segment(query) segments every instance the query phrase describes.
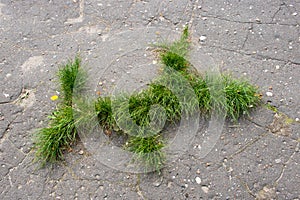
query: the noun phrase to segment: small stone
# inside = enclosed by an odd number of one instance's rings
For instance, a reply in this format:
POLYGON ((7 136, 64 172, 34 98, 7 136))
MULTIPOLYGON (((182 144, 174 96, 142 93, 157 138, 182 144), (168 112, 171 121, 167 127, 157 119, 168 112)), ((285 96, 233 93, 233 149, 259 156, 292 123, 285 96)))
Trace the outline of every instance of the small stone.
POLYGON ((6 77, 8 78, 12 76, 13 75, 9 73, 5 75, 7 76, 6 77))
POLYGON ((281 163, 281 159, 279 158, 280 159, 275 159, 275 163, 277 164, 281 163))
POLYGON ((200 177, 196 177, 195 180, 197 184, 201 184, 201 182, 202 182, 200 177))
POLYGON ((99 86, 102 86, 103 84, 103 82, 99 82, 99 86))
POLYGON ((111 82, 114 83, 115 81, 115 79, 111 79, 111 82))
POLYGON ((299 118, 295 118, 295 121, 298 122, 300 121, 300 119, 299 118))
POLYGON ((207 186, 203 186, 200 188, 204 191, 203 192, 207 194, 209 192, 209 188, 207 186))
POLYGON ((162 184, 163 180, 163 177, 161 177, 161 178, 157 180, 154 182, 153 181, 153 185, 156 187, 158 187, 162 184))
POLYGON ((155 187, 159 187, 160 186, 162 182, 158 181, 159 182, 154 182, 153 184, 155 187))
POLYGON ((268 97, 272 97, 273 95, 273 93, 271 92, 266 92, 266 94, 268 97))
POLYGON ((201 38, 199 38, 202 43, 205 39, 206 40, 207 37, 203 35, 201 36, 199 37, 201 38))
POLYGON ((293 15, 294 16, 295 16, 299 13, 295 12, 291 14, 293 15))
POLYGON ((196 173, 199 174, 201 173, 200 169, 197 169, 196 173))
POLYGON ((158 61, 154 60, 153 59, 152 64, 157 64, 157 62, 158 61))
POLYGON ((276 70, 279 70, 281 68, 279 67, 281 66, 277 65, 275 66, 276 70))
POLYGON ((84 153, 83 149, 82 151, 81 149, 79 152, 79 155, 83 155, 84 153))

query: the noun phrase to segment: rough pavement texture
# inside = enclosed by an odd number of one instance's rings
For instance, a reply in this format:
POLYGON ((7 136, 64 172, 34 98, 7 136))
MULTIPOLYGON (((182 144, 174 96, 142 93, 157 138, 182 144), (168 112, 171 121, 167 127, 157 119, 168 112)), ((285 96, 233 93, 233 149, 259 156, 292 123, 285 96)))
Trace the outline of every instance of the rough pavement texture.
MULTIPOLYGON (((17 1, 1 0, 0 7, 0 152, 0 199, 256 199, 300 199, 300 156, 299 152, 300 132, 299 122, 294 119, 300 118, 300 27, 300 2, 296 0, 241 1, 181 0, 162 1, 158 0, 145 1, 139 0, 130 1, 112 0, 107 1, 95 0, 35 0, 17 1), (38 169, 38 165, 33 163, 32 136, 36 128, 46 126, 47 115, 55 108, 55 102, 50 101, 50 96, 55 95, 57 88, 54 75, 60 64, 80 53, 86 65, 92 67, 103 56, 101 50, 102 42, 116 34, 126 30, 136 31, 149 27, 163 27, 170 30, 182 30, 183 25, 190 25, 193 41, 218 63, 222 63, 222 70, 247 79, 261 88, 264 102, 270 101, 285 117, 275 116, 273 112, 263 107, 252 113, 251 119, 241 120, 239 124, 227 123, 219 140, 213 150, 203 159, 199 159, 193 155, 195 143, 190 145, 192 150, 163 169, 161 176, 154 174, 139 175, 120 172, 104 166, 87 154, 78 153, 85 148, 79 143, 67 157, 65 163, 53 168, 38 169)), ((113 58, 113 52, 106 52, 113 58)))

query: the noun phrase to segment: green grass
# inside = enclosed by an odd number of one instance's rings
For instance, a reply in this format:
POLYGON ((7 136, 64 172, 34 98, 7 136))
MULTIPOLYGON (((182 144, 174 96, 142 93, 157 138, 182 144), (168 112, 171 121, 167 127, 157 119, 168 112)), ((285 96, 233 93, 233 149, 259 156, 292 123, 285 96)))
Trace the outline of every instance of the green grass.
POLYGON ((99 97, 95 103, 95 108, 98 118, 99 124, 105 129, 111 130, 116 129, 116 123, 112 114, 111 99, 110 97, 99 97))
MULTIPOLYGON (((242 116, 249 115, 250 110, 260 104, 261 99, 258 93, 258 88, 252 85, 247 81, 235 79, 229 75, 211 75, 207 73, 201 75, 191 71, 191 64, 187 61, 188 51, 190 47, 188 28, 185 28, 180 39, 171 44, 166 44, 158 45, 160 52, 161 63, 165 66, 169 67, 181 73, 188 81, 197 96, 200 110, 201 110, 202 114, 210 114, 214 110, 219 110, 223 116, 224 115, 236 121, 242 116)), ((161 95, 164 96, 163 91, 161 95)), ((164 71, 167 68, 163 68, 164 71)))
POLYGON ((251 110, 260 104, 260 96, 257 88, 246 81, 235 79, 229 75, 220 75, 210 74, 209 72, 200 74, 190 69, 193 67, 188 60, 188 54, 190 49, 190 45, 188 28, 185 28, 180 38, 176 41, 157 45, 158 50, 162 66, 162 74, 150 83, 147 89, 131 94, 123 94, 114 98, 110 97, 100 97, 95 101, 88 101, 80 97, 80 93, 84 88, 84 84, 87 77, 85 72, 80 67, 81 63, 79 58, 75 58, 74 62, 69 62, 59 70, 58 75, 62 99, 57 107, 56 111, 50 116, 49 126, 40 130, 36 138, 37 158, 44 163, 57 161, 63 159, 63 152, 76 142, 77 130, 74 126, 80 124, 87 128, 82 130, 92 129, 90 121, 94 122, 95 116, 99 124, 103 129, 122 133, 127 135, 128 140, 124 146, 127 150, 134 153, 134 161, 142 165, 148 170, 160 171, 166 160, 166 156, 162 150, 165 146, 164 139, 164 129, 170 124, 175 124, 180 121, 182 115, 187 116, 193 116, 199 107, 200 113, 204 116, 208 116, 216 111, 225 116, 236 121, 242 116, 249 114, 251 110), (74 110, 84 117, 79 117, 74 120, 74 110), (76 102, 72 102, 74 96, 78 97, 76 102), (196 99, 193 99, 191 94, 195 94, 196 99))
MULTIPOLYGON (((142 160, 148 168, 159 169, 163 164, 166 155, 160 150, 164 147, 164 143, 160 140, 163 136, 163 130, 156 133, 150 136, 146 134, 146 130, 151 122, 151 106, 156 105, 160 105, 164 110, 167 123, 175 123, 179 121, 183 112, 192 113, 196 108, 195 104, 198 104, 201 114, 209 116, 214 111, 218 111, 235 121, 240 117, 244 115, 248 115, 251 109, 256 107, 260 101, 257 88, 246 81, 235 79, 231 76, 227 75, 212 75, 208 73, 200 74, 192 72, 191 65, 188 61, 188 51, 190 46, 188 30, 186 27, 180 39, 170 44, 162 44, 158 45, 163 72, 161 76, 149 84, 148 88, 140 92, 129 95, 125 94, 116 98, 115 102, 118 106, 117 112, 115 116, 122 126, 126 126, 124 133, 130 136, 126 146, 128 150, 135 153, 135 159, 142 160), (189 84, 197 98, 197 102, 188 101, 184 104, 177 98, 178 94, 186 92, 187 88, 182 86, 189 84), (128 123, 128 118, 132 119, 135 124, 139 126, 139 130, 132 124, 128 123), (169 89, 166 85, 172 86, 174 90, 178 92, 177 95, 169 89), (177 71, 179 75, 171 75, 173 70, 177 71)), ((100 124, 111 128, 117 127, 112 113, 111 102, 106 96, 106 101, 101 97, 98 101, 98 107, 97 111, 100 124)), ((152 114, 159 120, 165 119, 159 115, 161 111, 158 109, 156 113, 152 114)), ((161 124, 164 122, 160 121, 157 123, 161 124)))
POLYGON ((186 69, 187 68, 189 64, 185 58, 173 52, 168 51, 164 53, 161 56, 162 63, 166 66, 170 67, 177 71, 181 71, 186 69))
POLYGON ((261 100, 256 87, 250 84, 249 82, 235 79, 228 75, 223 75, 224 85, 224 90, 226 97, 226 105, 227 115, 228 117, 233 119, 233 120, 237 121, 239 117, 246 115, 249 115, 250 110, 255 107, 259 105, 261 100))
POLYGON ((130 137, 125 147, 127 150, 134 153, 133 159, 132 161, 139 164, 140 166, 141 167, 145 169, 145 172, 151 171, 155 171, 159 172, 165 163, 166 159, 165 155, 162 151, 162 148, 165 146, 162 140, 160 135, 154 135, 156 136, 146 137, 130 137))
POLYGON ((276 107, 271 105, 268 103, 263 105, 265 106, 263 107, 265 107, 270 110, 274 112, 275 113, 279 113, 277 108, 276 107))
POLYGON ((84 85, 87 78, 86 72, 80 67, 81 65, 81 61, 79 57, 75 57, 74 61, 70 61, 59 69, 58 74, 60 89, 60 93, 61 91, 63 101, 62 102, 63 105, 67 105, 71 106, 72 104, 72 100, 74 93, 73 95, 74 90, 76 93, 80 93, 81 90, 84 89, 84 85))
POLYGON ((181 36, 179 40, 171 42, 167 42, 156 45, 156 47, 158 47, 161 53, 171 52, 178 55, 178 56, 186 58, 188 55, 190 48, 189 34, 188 27, 185 27, 181 36))
POLYGON ((69 148, 73 144, 75 143, 76 139, 77 133, 73 118, 73 111, 72 107, 68 106, 64 106, 59 109, 49 116, 50 121, 48 127, 40 129, 37 136, 35 146, 37 150, 36 153, 36 157, 43 165, 47 163, 53 163, 59 160, 63 160, 63 151, 69 148))
POLYGON ((41 161, 42 165, 48 163, 53 163, 59 160, 63 160, 63 152, 76 142, 77 132, 74 119, 72 103, 73 93, 74 88, 78 91, 82 90, 83 88, 86 77, 86 73, 80 68, 80 60, 77 56, 74 61, 70 61, 64 66, 59 69, 58 74, 61 95, 61 99, 58 104, 56 109, 49 117, 49 122, 48 126, 39 130, 36 134, 34 144, 35 142, 36 154, 36 160, 41 161))

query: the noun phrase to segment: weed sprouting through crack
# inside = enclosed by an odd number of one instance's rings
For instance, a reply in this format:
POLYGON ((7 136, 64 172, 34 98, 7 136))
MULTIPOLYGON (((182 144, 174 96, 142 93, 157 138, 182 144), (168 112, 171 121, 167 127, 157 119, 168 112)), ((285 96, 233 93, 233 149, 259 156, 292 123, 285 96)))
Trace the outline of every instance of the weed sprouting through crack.
MULTIPOLYGON (((259 105, 260 101, 260 96, 258 95, 258 88, 245 81, 234 79, 232 76, 223 74, 219 77, 213 77, 207 73, 200 74, 192 70, 193 66, 188 60, 188 55, 190 48, 190 38, 188 28, 185 28, 182 35, 179 40, 169 43, 160 44, 156 46, 159 53, 163 74, 170 75, 170 69, 176 71, 192 89, 197 98, 197 102, 188 100, 183 103, 178 98, 181 90, 185 91, 182 80, 175 76, 161 76, 151 82, 148 88, 132 94, 124 94, 113 98, 100 96, 97 100, 88 104, 90 105, 96 113, 90 113, 88 117, 95 115, 99 124, 105 131, 112 132, 117 132, 126 135, 127 140, 123 146, 127 150, 134 154, 133 161, 142 165, 147 169, 151 169, 158 171, 165 165, 166 157, 164 150, 165 146, 164 130, 170 124, 175 124, 180 121, 183 113, 187 113, 193 116, 196 107, 200 107, 200 111, 203 116, 211 114, 212 110, 218 110, 221 106, 220 112, 226 112, 225 115, 235 121, 241 116, 249 114, 250 110, 259 105), (219 88, 220 92, 225 94, 226 101, 219 99, 217 95, 212 95, 211 91, 213 86, 209 84, 212 79, 219 88), (167 85, 176 85, 176 90, 180 92, 175 94, 167 85), (147 132, 148 127, 154 124, 158 124, 158 128, 147 132), (126 129, 122 129, 123 124, 128 124, 128 117, 135 123, 127 125, 126 129), (118 105, 115 108, 111 105, 118 105)), ((77 132, 75 125, 89 120, 81 118, 74 120, 72 105, 72 97, 75 95, 80 96, 80 88, 83 88, 86 78, 85 74, 80 66, 80 61, 77 57, 74 62, 70 62, 60 69, 58 74, 63 98, 56 110, 50 117, 49 126, 40 130, 37 135, 36 143, 37 153, 37 158, 44 163, 50 162, 54 162, 63 158, 63 151, 76 141, 77 132), (75 87, 79 88, 77 95, 73 93, 75 87)))

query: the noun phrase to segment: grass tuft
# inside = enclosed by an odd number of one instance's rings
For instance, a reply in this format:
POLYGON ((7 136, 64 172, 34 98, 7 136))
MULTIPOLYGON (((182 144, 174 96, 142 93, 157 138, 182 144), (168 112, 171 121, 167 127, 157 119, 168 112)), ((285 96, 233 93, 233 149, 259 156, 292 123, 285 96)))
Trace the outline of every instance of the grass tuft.
POLYGON ((49 116, 50 122, 48 127, 40 129, 37 136, 35 145, 37 150, 36 153, 36 158, 41 161, 42 165, 46 164, 48 162, 53 163, 59 160, 63 160, 63 151, 69 148, 76 141, 76 137, 77 133, 73 118, 73 111, 72 107, 68 106, 64 106, 59 109, 49 116))
POLYGON ((99 123, 104 129, 111 130, 115 129, 116 125, 116 123, 112 114, 111 99, 110 97, 99 97, 97 101, 95 103, 95 108, 98 118, 99 123))
POLYGON ((165 66, 170 67, 177 71, 181 71, 185 70, 188 66, 189 64, 184 57, 181 56, 173 52, 167 51, 167 52, 162 54, 161 57, 162 62, 165 66))
POLYGON ((162 140, 160 135, 154 135, 156 136, 146 137, 130 137, 125 147, 127 150, 134 153, 134 157, 133 160, 135 163, 139 163, 145 170, 146 171, 154 171, 152 170, 159 172, 162 167, 164 164, 166 159, 165 155, 162 151, 164 144, 162 140))
POLYGON ((249 115, 250 110, 255 107, 259 105, 261 100, 260 96, 256 94, 258 94, 257 88, 246 81, 239 80, 235 79, 228 75, 223 75, 222 77, 224 81, 224 90, 226 97, 226 104, 227 116, 235 121, 237 121, 239 117, 243 116, 244 115, 249 115))
POLYGON ((48 162, 52 163, 63 159, 63 151, 67 149, 76 142, 77 131, 75 125, 73 114, 72 100, 73 96, 73 91, 76 87, 77 92, 78 91, 83 88, 86 77, 85 73, 80 67, 80 60, 77 56, 74 61, 70 61, 64 66, 59 70, 58 74, 60 87, 62 95, 62 99, 59 103, 56 110, 49 116, 49 122, 48 127, 40 129, 37 133, 35 139, 36 156, 36 160, 41 161, 42 165, 46 164, 48 162))

